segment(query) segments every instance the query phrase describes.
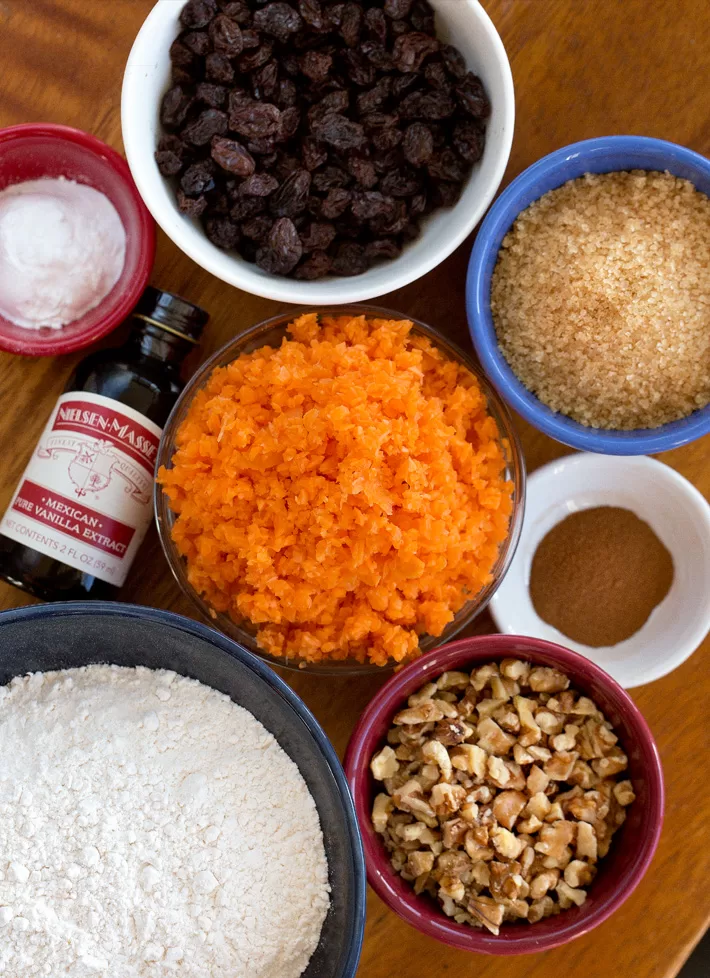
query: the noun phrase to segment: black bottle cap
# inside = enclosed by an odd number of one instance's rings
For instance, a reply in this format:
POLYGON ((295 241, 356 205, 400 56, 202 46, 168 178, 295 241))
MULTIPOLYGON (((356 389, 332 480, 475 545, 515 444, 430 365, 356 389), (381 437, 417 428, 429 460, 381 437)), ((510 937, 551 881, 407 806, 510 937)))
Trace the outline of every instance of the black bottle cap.
POLYGON ((174 294, 148 286, 144 291, 134 311, 133 316, 173 334, 181 337, 194 344, 198 343, 203 330, 209 319, 209 314, 201 308, 174 294))

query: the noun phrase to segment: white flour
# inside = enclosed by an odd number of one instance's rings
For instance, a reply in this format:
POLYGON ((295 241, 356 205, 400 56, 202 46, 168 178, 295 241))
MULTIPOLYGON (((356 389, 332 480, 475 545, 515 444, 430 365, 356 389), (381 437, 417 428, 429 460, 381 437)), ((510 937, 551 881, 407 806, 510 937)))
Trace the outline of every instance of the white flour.
POLYGON ((298 978, 315 950, 329 904, 326 857, 316 807, 295 764, 254 716, 212 689, 169 672, 92 665, 84 669, 31 675, 0 689, 0 974, 5 978, 167 978, 298 978))

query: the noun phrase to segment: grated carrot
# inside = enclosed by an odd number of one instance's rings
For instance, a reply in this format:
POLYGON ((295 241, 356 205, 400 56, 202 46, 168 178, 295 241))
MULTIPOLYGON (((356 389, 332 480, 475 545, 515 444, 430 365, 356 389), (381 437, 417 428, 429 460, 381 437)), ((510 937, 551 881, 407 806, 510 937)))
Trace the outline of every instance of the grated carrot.
POLYGON ((410 334, 411 322, 307 314, 296 319, 279 349, 264 347, 215 370, 195 397, 177 435, 172 466, 157 473, 176 518, 171 534, 186 562, 189 582, 215 610, 256 626, 258 646, 273 655, 313 662, 351 658, 381 665, 416 655, 422 632, 438 636, 468 600, 489 583, 500 545, 508 534, 513 486, 505 480, 505 461, 498 430, 476 378, 465 368, 443 356, 425 337, 410 334))

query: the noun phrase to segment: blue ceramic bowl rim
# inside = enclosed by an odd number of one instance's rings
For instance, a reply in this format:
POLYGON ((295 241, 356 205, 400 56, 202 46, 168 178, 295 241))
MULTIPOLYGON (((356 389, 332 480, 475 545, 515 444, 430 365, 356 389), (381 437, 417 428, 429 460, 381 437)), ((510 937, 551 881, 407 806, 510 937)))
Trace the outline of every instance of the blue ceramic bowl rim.
MULTIPOLYGON (((667 451, 688 443, 710 432, 710 406, 698 410, 687 418, 671 422, 658 428, 617 431, 590 428, 549 409, 524 387, 500 352, 489 304, 491 274, 501 241, 518 215, 528 205, 519 203, 539 181, 546 181, 571 160, 582 157, 589 162, 612 153, 627 153, 635 155, 626 168, 654 169, 674 171, 674 165, 700 171, 710 180, 710 160, 692 150, 665 140, 641 136, 617 135, 588 139, 560 148, 537 161, 516 177, 493 204, 479 229, 469 262, 466 286, 466 304, 469 328, 473 343, 486 374, 505 401, 531 424, 559 442, 583 451, 617 455, 650 454, 667 451), (638 158, 642 154, 649 158, 645 167, 638 158)), ((565 175, 557 187, 571 177, 565 175)), ((609 167, 608 172, 625 167, 609 167)), ((542 189, 535 199, 547 191, 542 189)))
POLYGON ((355 978, 362 949, 366 912, 366 877, 364 851, 356 814, 349 786, 340 761, 331 742, 315 717, 298 695, 268 666, 251 653, 227 637, 205 625, 173 612, 127 603, 103 601, 78 601, 54 603, 10 609, 0 612, 0 629, 6 621, 16 622, 51 617, 60 613, 67 616, 100 615, 129 617, 167 624, 205 640, 244 664, 288 703, 304 723, 320 750, 335 780, 342 803, 344 817, 352 845, 353 874, 355 887, 355 901, 351 908, 354 937, 340 978, 355 978))

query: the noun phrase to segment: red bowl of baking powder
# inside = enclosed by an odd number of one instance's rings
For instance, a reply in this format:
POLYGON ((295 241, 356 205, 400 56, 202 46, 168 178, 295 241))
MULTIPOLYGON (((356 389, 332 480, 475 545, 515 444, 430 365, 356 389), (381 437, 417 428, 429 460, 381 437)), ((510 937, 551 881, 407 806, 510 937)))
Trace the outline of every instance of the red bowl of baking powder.
POLYGON ((550 950, 585 934, 608 918, 634 891, 651 863, 661 832, 664 809, 664 782, 659 754, 650 729, 627 692, 599 667, 575 652, 545 640, 513 635, 488 635, 455 641, 424 655, 387 681, 364 711, 350 739, 344 765, 354 800, 366 857, 368 881, 379 897, 398 915, 426 935, 461 950, 498 955, 522 954, 550 950), (623 826, 615 833, 609 853, 598 864, 598 873, 588 890, 586 903, 530 925, 526 921, 502 924, 499 936, 450 920, 429 896, 415 894, 413 888, 394 871, 383 842, 372 826, 371 813, 375 795, 381 790, 368 770, 371 757, 384 743, 393 717, 411 694, 447 670, 470 671, 486 663, 509 657, 517 658, 565 671, 575 689, 592 698, 610 721, 629 760, 628 774, 636 795, 623 826))
POLYGON ((126 233, 126 254, 122 273, 110 293, 93 309, 78 319, 59 329, 44 328, 37 330, 20 327, 0 316, 0 349, 13 353, 35 356, 58 355, 84 348, 113 330, 134 308, 148 281, 154 261, 156 240, 155 225, 134 184, 127 163, 118 153, 92 135, 70 127, 55 124, 31 123, 0 129, 0 190, 14 184, 36 179, 64 177, 90 186, 107 196, 118 212, 126 233))

